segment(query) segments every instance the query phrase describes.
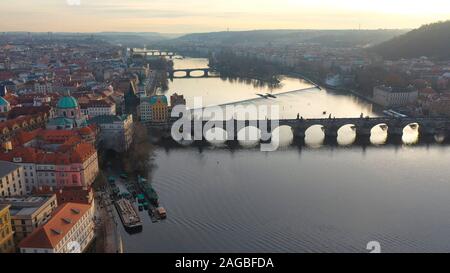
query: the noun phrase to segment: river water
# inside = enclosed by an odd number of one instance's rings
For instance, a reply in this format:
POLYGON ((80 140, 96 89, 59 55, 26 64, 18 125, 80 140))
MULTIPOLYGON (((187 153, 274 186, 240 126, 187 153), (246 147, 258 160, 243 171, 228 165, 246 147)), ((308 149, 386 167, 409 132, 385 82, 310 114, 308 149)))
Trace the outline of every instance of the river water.
MULTIPOLYGON (((256 147, 246 147, 231 150, 223 147, 213 146, 201 148, 187 147, 158 147, 154 153, 155 167, 152 173, 152 180, 161 202, 168 212, 168 220, 153 224, 146 213, 141 214, 145 224, 142 233, 131 235, 123 232, 124 247, 127 252, 366 252, 366 247, 369 241, 379 241, 383 252, 446 252, 450 250, 450 167, 450 147, 441 144, 423 145, 404 145, 337 146, 285 146, 275 152, 262 152, 256 147)), ((354 97, 315 88, 279 95, 274 100, 258 99, 255 94, 270 92, 274 94, 311 87, 307 82, 285 77, 280 88, 272 89, 239 81, 223 80, 219 78, 177 79, 171 82, 167 96, 175 93, 184 94, 188 105, 192 106, 194 96, 202 96, 206 105, 220 105, 244 100, 251 104, 279 104, 282 118, 292 118, 299 114, 305 117, 357 117, 361 114, 372 116, 378 115, 372 106, 354 97)), ((176 67, 181 68, 207 66, 206 60, 198 59, 176 60, 176 67)), ((351 127, 339 135, 343 143, 351 139, 351 127)), ((314 141, 320 142, 320 129, 306 135, 314 141)))

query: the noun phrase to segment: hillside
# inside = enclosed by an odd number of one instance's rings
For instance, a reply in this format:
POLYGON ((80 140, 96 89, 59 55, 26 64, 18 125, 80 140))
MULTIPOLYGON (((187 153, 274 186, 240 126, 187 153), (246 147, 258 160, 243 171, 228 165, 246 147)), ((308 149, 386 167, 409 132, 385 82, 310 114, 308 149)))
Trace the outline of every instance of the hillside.
POLYGON ((450 59, 450 21, 446 21, 427 25, 424 26, 376 46, 370 49, 387 59, 395 60, 402 58, 415 58, 425 56, 432 58, 446 59, 450 59))
POLYGON ((327 46, 338 47, 367 46, 383 42, 406 32, 405 30, 254 30, 252 31, 237 31, 223 32, 199 33, 189 34, 170 41, 173 44, 182 44, 189 43, 213 45, 263 45, 269 43, 286 45, 298 43, 318 43, 327 46))

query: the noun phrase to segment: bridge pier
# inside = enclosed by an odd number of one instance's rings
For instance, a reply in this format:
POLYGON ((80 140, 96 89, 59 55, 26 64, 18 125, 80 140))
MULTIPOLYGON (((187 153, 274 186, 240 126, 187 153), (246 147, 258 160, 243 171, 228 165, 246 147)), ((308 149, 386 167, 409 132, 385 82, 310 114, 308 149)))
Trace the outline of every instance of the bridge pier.
POLYGON ((371 137, 371 134, 372 128, 368 127, 356 127, 356 132, 355 130, 356 136, 355 143, 362 145, 368 145, 372 142, 370 141, 371 137))
POLYGON ((293 142, 298 145, 303 145, 305 144, 305 140, 306 132, 307 129, 303 127, 295 127, 292 129, 293 133, 293 142))
POLYGON ((338 143, 337 136, 338 138, 338 128, 333 126, 334 127, 325 127, 324 131, 325 135, 324 144, 327 145, 336 146, 338 143))
POLYGON ((402 144, 403 142, 403 127, 394 127, 390 126, 388 127, 387 138, 387 143, 398 144, 402 144))

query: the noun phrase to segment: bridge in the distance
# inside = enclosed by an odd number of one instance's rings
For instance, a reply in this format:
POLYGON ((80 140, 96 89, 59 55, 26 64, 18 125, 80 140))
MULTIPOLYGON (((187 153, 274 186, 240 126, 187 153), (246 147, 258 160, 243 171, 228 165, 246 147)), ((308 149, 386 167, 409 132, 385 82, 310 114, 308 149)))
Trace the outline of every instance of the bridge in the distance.
POLYGON ((176 53, 171 51, 165 50, 156 50, 138 49, 131 49, 132 56, 137 55, 141 55, 145 57, 146 58, 149 56, 166 56, 170 58, 173 58, 176 54, 176 53))
POLYGON ((190 68, 188 69, 177 69, 169 70, 168 73, 169 78, 189 78, 193 77, 198 78, 211 77, 210 70, 210 68, 190 68), (198 76, 192 76, 192 72, 201 72, 202 74, 198 76), (178 75, 181 73, 183 75, 178 75))
MULTIPOLYGON (((450 118, 440 117, 421 117, 417 118, 409 117, 405 118, 379 117, 370 118, 366 117, 360 118, 331 118, 305 119, 300 117, 296 119, 284 119, 278 120, 276 127, 285 126, 290 126, 295 140, 304 140, 307 130, 312 127, 317 125, 321 127, 325 135, 325 139, 337 139, 339 129, 345 126, 349 125, 353 127, 357 138, 369 139, 372 133, 372 129, 378 126, 384 127, 387 132, 388 138, 401 138, 405 128, 409 126, 418 128, 419 137, 441 135, 445 136, 450 134, 450 118)), ((255 127, 262 130, 262 134, 271 134, 277 128, 272 128, 272 123, 267 120, 236 120, 233 119, 225 121, 214 121, 213 128, 220 128, 228 132, 233 132, 233 136, 228 134, 228 140, 237 140, 237 132, 246 127, 255 127)), ((210 121, 192 120, 190 125, 191 135, 202 133, 203 130, 210 121)), ((158 128, 170 135, 172 126, 176 119, 169 122, 161 124, 147 124, 151 128, 158 128)))

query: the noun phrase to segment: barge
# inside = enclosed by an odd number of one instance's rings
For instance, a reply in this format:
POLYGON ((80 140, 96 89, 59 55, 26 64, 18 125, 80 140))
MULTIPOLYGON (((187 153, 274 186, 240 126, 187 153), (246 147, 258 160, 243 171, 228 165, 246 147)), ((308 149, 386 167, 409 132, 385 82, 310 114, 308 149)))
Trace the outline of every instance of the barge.
POLYGON ((142 222, 136 209, 129 200, 125 199, 121 199, 115 202, 115 206, 122 221, 122 222, 126 229, 134 230, 138 229, 142 229, 142 222))

